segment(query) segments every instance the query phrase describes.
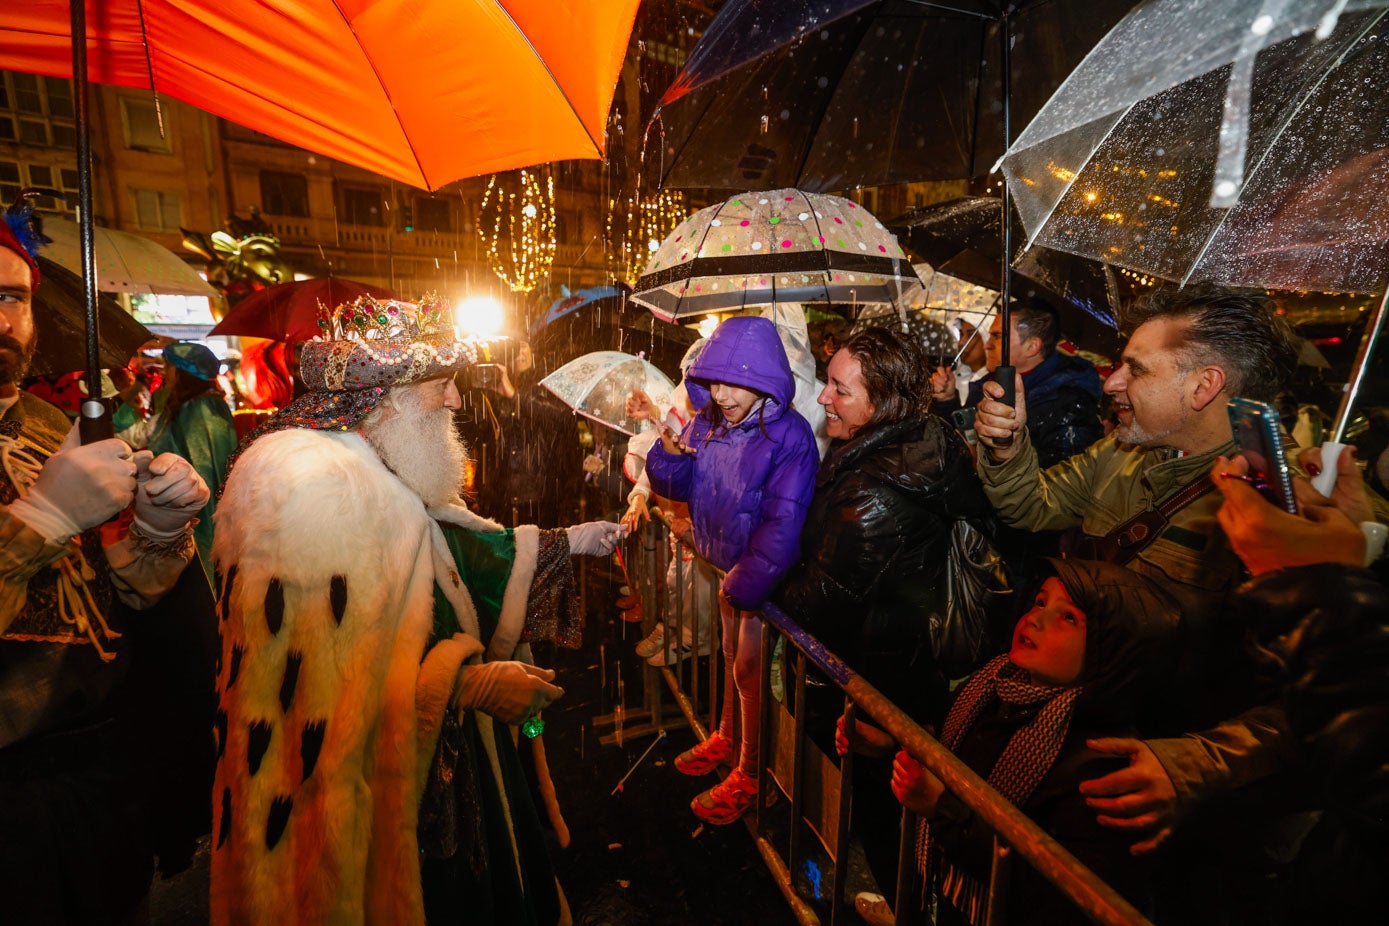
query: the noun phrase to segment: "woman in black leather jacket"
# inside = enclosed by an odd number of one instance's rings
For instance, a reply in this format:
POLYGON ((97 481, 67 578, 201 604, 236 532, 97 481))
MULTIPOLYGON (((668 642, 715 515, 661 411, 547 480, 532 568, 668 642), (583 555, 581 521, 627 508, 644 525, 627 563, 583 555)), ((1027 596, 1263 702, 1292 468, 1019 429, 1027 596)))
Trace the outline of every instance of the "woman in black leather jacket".
POLYGON ((952 521, 963 516, 980 523, 991 516, 966 443, 952 424, 930 412, 929 366, 913 344, 889 329, 871 328, 853 337, 830 361, 828 383, 818 400, 827 410, 827 431, 834 441, 818 472, 815 492, 802 534, 802 557, 783 584, 777 603, 806 629, 920 723, 934 723, 942 709, 946 680, 939 675, 929 646, 928 617, 943 601, 945 568, 952 521))
MULTIPOLYGON (((930 412, 930 367, 914 345, 893 331, 874 327, 854 336, 832 358, 827 373, 828 384, 817 400, 827 411, 827 432, 834 441, 818 472, 815 491, 802 534, 801 559, 786 578, 776 602, 824 645, 920 723, 937 723, 943 711, 946 685, 930 647, 929 615, 943 604, 946 559, 952 521, 958 517, 991 518, 966 442, 951 424, 930 412)), ((854 792, 854 826, 876 880, 889 897, 895 880, 899 809, 888 787, 894 743, 886 733, 860 721, 854 792)), ((811 684, 808 720, 812 737, 832 756, 833 723, 843 710, 843 697, 834 686, 811 684)))

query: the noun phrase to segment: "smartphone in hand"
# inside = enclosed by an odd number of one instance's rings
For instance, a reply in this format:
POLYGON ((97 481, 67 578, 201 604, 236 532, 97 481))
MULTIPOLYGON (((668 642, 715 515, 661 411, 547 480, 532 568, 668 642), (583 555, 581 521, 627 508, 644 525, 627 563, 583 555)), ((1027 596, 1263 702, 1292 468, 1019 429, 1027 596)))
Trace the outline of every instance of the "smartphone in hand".
POLYGON ((1227 407, 1234 439, 1240 453, 1249 464, 1249 482, 1274 504, 1293 515, 1299 512, 1292 485, 1292 473, 1288 462, 1280 428, 1280 417, 1276 409, 1268 403, 1244 398, 1234 398, 1227 407))

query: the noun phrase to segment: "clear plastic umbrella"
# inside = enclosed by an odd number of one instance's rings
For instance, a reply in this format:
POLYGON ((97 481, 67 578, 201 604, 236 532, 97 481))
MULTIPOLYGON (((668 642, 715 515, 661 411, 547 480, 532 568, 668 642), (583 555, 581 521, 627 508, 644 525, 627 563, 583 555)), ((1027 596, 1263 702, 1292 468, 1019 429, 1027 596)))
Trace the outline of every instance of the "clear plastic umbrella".
POLYGON ((1389 278, 1389 90, 1389 0, 1160 0, 1138 8, 1099 43, 1015 141, 1000 163, 1031 242, 1176 281, 1205 280, 1272 289, 1381 292, 1389 278))
POLYGON ((663 242, 644 271, 631 298, 665 320, 777 303, 897 304, 908 284, 918 281, 895 236, 866 209, 848 199, 790 189, 743 193, 687 217, 663 242))
POLYGON ((672 381, 653 364, 641 358, 616 351, 598 351, 581 356, 567 363, 541 380, 541 384, 576 412, 599 423, 632 436, 650 427, 649 423, 636 421, 625 414, 626 397, 635 389, 644 390, 661 408, 669 404, 669 396, 674 387, 672 381))
MULTIPOLYGON (((1389 0, 1159 0, 1136 9, 1097 45, 1012 145, 1000 163, 1031 242, 1177 281, 1207 280, 1234 285, 1294 290, 1383 292, 1389 278, 1389 0)), ((1337 419, 1337 440, 1342 433, 1384 311, 1372 318, 1337 419)))

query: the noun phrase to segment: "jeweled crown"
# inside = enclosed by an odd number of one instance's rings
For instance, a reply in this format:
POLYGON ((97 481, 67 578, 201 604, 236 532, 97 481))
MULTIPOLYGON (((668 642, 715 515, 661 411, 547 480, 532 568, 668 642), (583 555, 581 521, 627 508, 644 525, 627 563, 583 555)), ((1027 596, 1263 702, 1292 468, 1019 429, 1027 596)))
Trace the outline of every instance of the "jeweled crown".
POLYGON ((369 295, 363 295, 331 309, 320 302, 317 321, 321 338, 329 340, 402 341, 429 341, 453 337, 452 320, 448 302, 435 293, 430 293, 416 303, 393 300, 379 300, 369 295))

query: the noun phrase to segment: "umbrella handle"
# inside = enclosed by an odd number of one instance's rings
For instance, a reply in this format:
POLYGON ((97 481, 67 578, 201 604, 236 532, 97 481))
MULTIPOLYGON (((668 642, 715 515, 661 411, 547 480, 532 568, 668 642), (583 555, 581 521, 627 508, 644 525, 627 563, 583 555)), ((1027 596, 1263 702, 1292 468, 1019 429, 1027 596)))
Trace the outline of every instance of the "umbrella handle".
POLYGON ((111 412, 104 402, 89 399, 82 402, 79 424, 79 436, 83 445, 90 444, 114 437, 114 427, 111 412))
MULTIPOLYGON (((1015 391, 1016 369, 1011 365, 1000 365, 994 372, 994 382, 1002 388, 1004 394, 997 400, 1008 406, 1015 407, 1015 391)), ((1009 435, 1005 437, 993 438, 991 442, 996 446, 1002 447, 1011 446, 1013 442, 1013 436, 1009 435)))

